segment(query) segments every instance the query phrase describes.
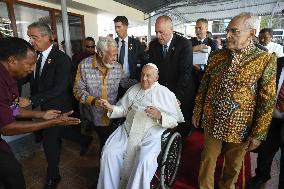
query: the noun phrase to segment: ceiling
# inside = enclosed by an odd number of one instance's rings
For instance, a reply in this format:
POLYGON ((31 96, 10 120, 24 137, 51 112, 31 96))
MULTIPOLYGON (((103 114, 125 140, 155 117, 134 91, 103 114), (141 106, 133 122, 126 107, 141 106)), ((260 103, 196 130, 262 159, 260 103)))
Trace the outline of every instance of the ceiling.
MULTIPOLYGON (((254 13, 258 15, 263 15, 280 14, 284 7, 284 0, 151 0, 146 3, 142 0, 113 0, 118 2, 134 8, 154 17, 153 21, 157 16, 165 14, 171 16, 175 22, 188 23, 195 21, 199 18, 205 18, 209 20, 218 20, 222 19, 231 18, 236 15, 242 12, 250 12, 254 13)), ((146 20, 149 16, 145 16, 146 20)))

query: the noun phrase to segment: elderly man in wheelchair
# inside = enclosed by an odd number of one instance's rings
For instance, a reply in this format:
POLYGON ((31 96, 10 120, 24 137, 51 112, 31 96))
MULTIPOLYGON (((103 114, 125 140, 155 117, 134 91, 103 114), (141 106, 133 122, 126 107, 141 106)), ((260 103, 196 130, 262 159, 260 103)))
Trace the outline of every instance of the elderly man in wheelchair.
POLYGON ((116 129, 112 135, 108 139, 103 149, 101 158, 100 171, 97 189, 151 189, 151 181, 159 165, 157 159, 161 151, 162 145, 161 137, 165 130, 169 128, 174 128, 180 122, 184 121, 176 96, 168 89, 157 82, 158 78, 158 68, 153 63, 148 63, 143 68, 141 74, 141 82, 131 87, 116 105, 111 105, 107 100, 101 99, 97 105, 108 110, 108 117, 113 118, 126 117, 126 121, 116 129))

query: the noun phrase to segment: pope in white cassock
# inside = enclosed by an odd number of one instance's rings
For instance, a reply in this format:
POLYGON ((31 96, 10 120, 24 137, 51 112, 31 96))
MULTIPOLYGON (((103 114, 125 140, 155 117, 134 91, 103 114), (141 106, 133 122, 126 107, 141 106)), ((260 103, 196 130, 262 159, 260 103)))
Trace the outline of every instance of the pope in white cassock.
POLYGON ((143 68, 141 74, 141 82, 131 87, 116 105, 112 105, 106 100, 101 99, 99 105, 104 108, 108 109, 108 117, 113 118, 126 117, 126 121, 114 131, 114 132, 108 139, 103 149, 101 160, 101 165, 97 189, 150 189, 150 183, 158 166, 157 162, 157 158, 161 150, 161 134, 168 128, 172 128, 178 125, 179 121, 183 123, 184 119, 175 95, 167 88, 161 85, 157 82, 158 78, 158 68, 153 63, 148 63, 143 68))

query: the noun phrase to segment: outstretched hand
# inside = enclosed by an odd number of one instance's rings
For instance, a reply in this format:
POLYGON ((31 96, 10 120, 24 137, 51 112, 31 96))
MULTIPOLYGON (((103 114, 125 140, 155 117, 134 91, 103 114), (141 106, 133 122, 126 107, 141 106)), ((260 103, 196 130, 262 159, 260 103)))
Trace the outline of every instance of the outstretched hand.
POLYGON ((42 119, 47 120, 53 119, 58 117, 61 113, 61 111, 57 110, 49 110, 47 111, 43 114, 42 119))
POLYGON ((66 126, 71 125, 76 125, 80 123, 81 122, 80 119, 72 117, 68 117, 74 112, 72 111, 71 111, 64 113, 59 115, 59 116, 55 118, 56 122, 56 125, 62 125, 66 126))

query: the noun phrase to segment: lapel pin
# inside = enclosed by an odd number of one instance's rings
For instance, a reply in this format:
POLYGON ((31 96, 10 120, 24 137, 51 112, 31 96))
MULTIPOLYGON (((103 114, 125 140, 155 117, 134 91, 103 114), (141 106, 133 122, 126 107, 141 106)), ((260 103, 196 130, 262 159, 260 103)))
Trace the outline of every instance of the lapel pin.
POLYGON ((132 50, 132 43, 130 43, 129 46, 129 50, 132 50))

